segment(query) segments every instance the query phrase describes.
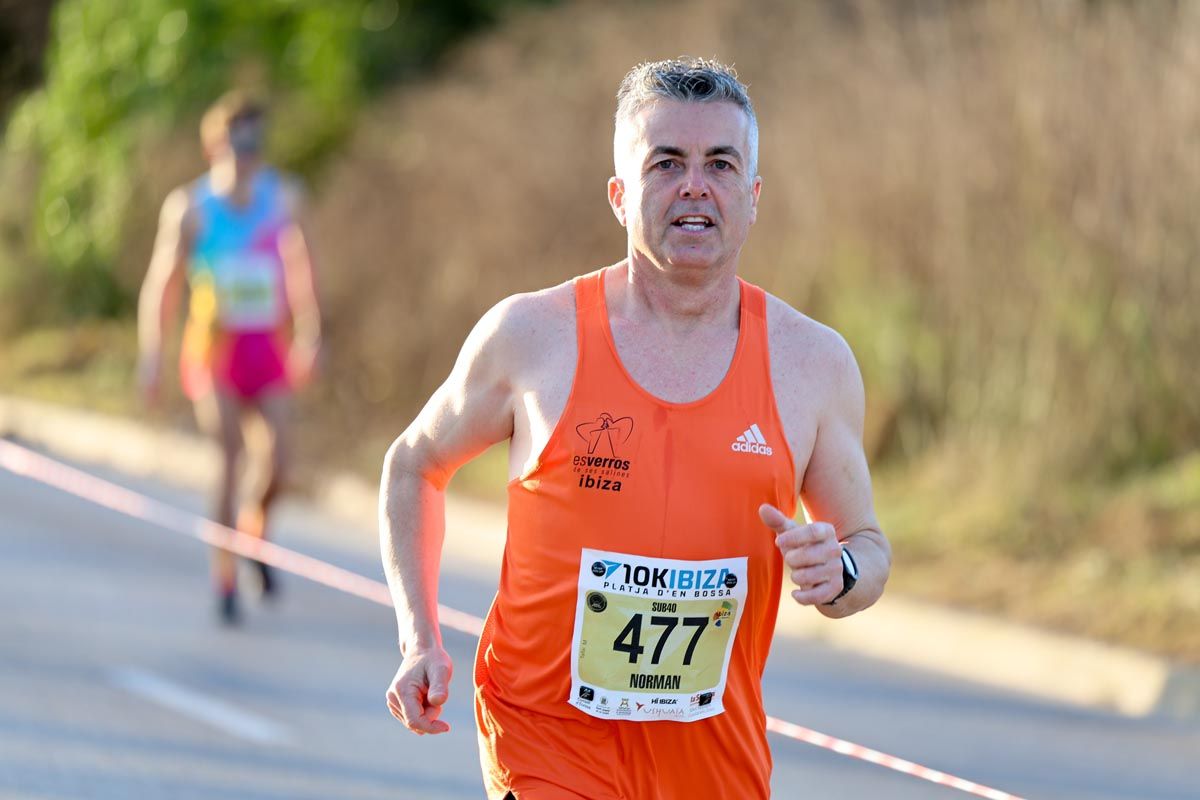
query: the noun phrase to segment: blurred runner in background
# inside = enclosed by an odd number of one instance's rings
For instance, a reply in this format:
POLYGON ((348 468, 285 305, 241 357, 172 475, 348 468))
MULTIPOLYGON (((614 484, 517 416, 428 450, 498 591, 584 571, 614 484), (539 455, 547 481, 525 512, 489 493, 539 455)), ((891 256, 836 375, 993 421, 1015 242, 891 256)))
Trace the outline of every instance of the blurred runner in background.
MULTIPOLYGON (((300 195, 295 183, 262 163, 265 107, 250 95, 235 91, 223 96, 201 119, 201 140, 211 169, 198 179, 171 192, 164 202, 152 258, 139 300, 139 382, 148 405, 158 402, 163 338, 176 316, 184 282, 189 287, 189 304, 181 351, 180 368, 184 392, 193 402, 199 427, 220 444, 222 460, 213 513, 215 521, 258 537, 265 536, 268 509, 279 492, 286 473, 291 393, 310 378, 320 343, 320 318, 307 245, 298 220, 300 195), (238 468, 243 446, 243 421, 257 416, 265 433, 262 448, 250 447, 257 484, 238 509, 238 468)), ((213 552, 213 573, 221 621, 234 624, 238 618, 235 556, 219 548, 213 552)), ((276 580, 266 564, 255 562, 265 598, 277 591, 276 580)))

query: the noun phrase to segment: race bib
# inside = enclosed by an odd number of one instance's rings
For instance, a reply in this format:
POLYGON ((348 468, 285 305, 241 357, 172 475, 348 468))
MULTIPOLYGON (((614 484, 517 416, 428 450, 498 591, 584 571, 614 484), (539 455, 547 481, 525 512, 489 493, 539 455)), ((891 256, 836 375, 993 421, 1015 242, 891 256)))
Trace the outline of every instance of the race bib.
POLYGON ((279 284, 281 269, 274 255, 262 253, 244 253, 234 257, 227 257, 218 262, 213 270, 218 314, 223 325, 232 328, 271 328, 279 323, 281 316, 281 288, 279 284))
POLYGON ((577 602, 572 648, 572 680, 570 704, 593 717, 641 722, 663 720, 690 722, 721 714, 730 656, 746 598, 747 557, 702 561, 682 561, 584 549, 581 554, 577 602))

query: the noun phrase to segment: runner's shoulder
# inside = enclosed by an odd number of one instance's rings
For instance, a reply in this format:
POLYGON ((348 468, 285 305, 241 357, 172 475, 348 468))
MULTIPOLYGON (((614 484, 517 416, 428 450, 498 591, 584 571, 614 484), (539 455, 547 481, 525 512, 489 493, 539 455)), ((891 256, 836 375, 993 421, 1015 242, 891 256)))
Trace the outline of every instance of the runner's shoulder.
POLYGON ((531 292, 514 294, 500 301, 482 316, 469 337, 467 348, 491 359, 498 359, 500 363, 511 369, 517 369, 552 358, 558 348, 565 346, 573 353, 575 345, 575 314, 573 284, 568 281, 556 286, 531 292))
POLYGON ((160 227, 177 227, 181 229, 195 224, 196 216, 196 206, 194 198, 194 181, 178 186, 168 193, 163 203, 160 214, 160 227))
POLYGON ((773 374, 787 381, 789 376, 803 380, 815 378, 819 384, 838 386, 862 381, 853 352, 843 336, 833 328, 809 317, 774 295, 767 293, 767 315, 769 343, 773 374))
POLYGON ((268 167, 268 172, 275 176, 279 188, 279 192, 285 209, 292 216, 299 216, 303 210, 307 197, 306 187, 302 179, 298 176, 268 167))

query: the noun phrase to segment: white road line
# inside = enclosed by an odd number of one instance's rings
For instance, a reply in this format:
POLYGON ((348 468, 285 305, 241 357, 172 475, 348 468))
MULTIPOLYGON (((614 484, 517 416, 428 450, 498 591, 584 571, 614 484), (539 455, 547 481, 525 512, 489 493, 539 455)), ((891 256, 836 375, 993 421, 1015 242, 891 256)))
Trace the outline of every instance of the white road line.
POLYGON ((178 685, 145 670, 130 667, 111 671, 110 679, 113 684, 133 694, 245 740, 267 744, 286 744, 292 739, 287 730, 279 724, 241 710, 222 701, 178 685))

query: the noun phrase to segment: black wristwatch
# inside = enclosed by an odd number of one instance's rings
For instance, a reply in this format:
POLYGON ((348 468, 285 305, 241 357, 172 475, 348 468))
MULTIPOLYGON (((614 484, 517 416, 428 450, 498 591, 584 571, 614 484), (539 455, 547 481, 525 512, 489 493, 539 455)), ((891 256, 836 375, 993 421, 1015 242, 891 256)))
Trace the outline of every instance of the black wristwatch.
POLYGON ((859 574, 857 566, 849 550, 843 546, 841 550, 841 557, 843 569, 843 587, 840 593, 832 600, 824 605, 831 606, 853 589, 858 579, 859 574))

